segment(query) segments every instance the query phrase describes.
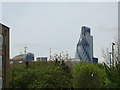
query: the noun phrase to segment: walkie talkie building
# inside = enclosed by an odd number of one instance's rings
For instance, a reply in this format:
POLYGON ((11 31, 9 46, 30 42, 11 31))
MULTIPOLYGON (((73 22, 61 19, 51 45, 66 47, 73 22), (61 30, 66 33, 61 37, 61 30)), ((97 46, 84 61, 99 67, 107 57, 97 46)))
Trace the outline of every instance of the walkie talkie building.
POLYGON ((85 60, 85 61, 93 63, 93 36, 91 36, 90 28, 85 26, 84 25, 81 29, 81 33, 80 38, 77 44, 75 58, 81 60, 85 60))

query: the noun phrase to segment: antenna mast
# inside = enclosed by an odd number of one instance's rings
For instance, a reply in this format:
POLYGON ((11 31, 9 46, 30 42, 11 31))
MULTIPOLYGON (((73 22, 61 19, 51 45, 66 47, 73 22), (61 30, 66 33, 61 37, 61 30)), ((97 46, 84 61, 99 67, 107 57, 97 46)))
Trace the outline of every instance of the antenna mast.
POLYGON ((27 48, 29 47, 26 46, 24 47, 25 51, 24 49, 25 55, 27 52, 27 48))
POLYGON ((50 57, 49 58, 50 61, 52 58, 51 51, 51 47, 49 50, 50 57))

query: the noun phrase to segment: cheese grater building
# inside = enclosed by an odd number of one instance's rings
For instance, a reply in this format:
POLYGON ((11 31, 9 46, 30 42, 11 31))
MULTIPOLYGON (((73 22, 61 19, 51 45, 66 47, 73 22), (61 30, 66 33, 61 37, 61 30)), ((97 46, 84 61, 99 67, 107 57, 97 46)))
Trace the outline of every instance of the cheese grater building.
POLYGON ((90 28, 85 26, 84 25, 81 29, 81 33, 80 38, 77 44, 75 58, 81 60, 85 60, 85 61, 93 63, 93 36, 91 36, 90 28))

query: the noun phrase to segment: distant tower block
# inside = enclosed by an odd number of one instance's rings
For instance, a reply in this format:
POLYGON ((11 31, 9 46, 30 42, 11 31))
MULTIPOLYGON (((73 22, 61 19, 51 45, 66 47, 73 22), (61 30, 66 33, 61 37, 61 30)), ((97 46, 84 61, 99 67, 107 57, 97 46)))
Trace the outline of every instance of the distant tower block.
POLYGON ((89 62, 93 62, 93 36, 91 36, 90 28, 85 26, 84 25, 81 29, 81 33, 80 38, 77 44, 75 56, 76 59, 83 60, 89 62))

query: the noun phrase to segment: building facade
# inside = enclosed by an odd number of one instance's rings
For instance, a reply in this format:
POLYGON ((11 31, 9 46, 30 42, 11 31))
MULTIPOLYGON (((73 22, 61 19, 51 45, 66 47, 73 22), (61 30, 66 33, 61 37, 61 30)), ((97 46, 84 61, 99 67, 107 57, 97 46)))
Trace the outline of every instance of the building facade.
POLYGON ((8 81, 8 76, 9 62, 9 32, 10 28, 0 23, 0 81, 1 79, 0 83, 2 83, 0 85, 2 85, 2 88, 8 88, 8 84, 9 86, 8 81))
POLYGON ((39 61, 47 61, 47 57, 37 57, 36 60, 39 61))
POLYGON ((34 61, 34 54, 32 53, 27 53, 26 57, 26 61, 31 62, 29 61, 34 61))
POLYGON ((81 29, 81 34, 78 42, 76 48, 75 58, 81 60, 85 60, 85 61, 93 63, 93 36, 91 36, 91 31, 89 27, 83 26, 81 29))
POLYGON ((10 66, 15 66, 19 64, 26 64, 24 63, 34 61, 34 54, 32 53, 28 53, 26 54, 21 54, 14 57, 10 60, 10 66))

